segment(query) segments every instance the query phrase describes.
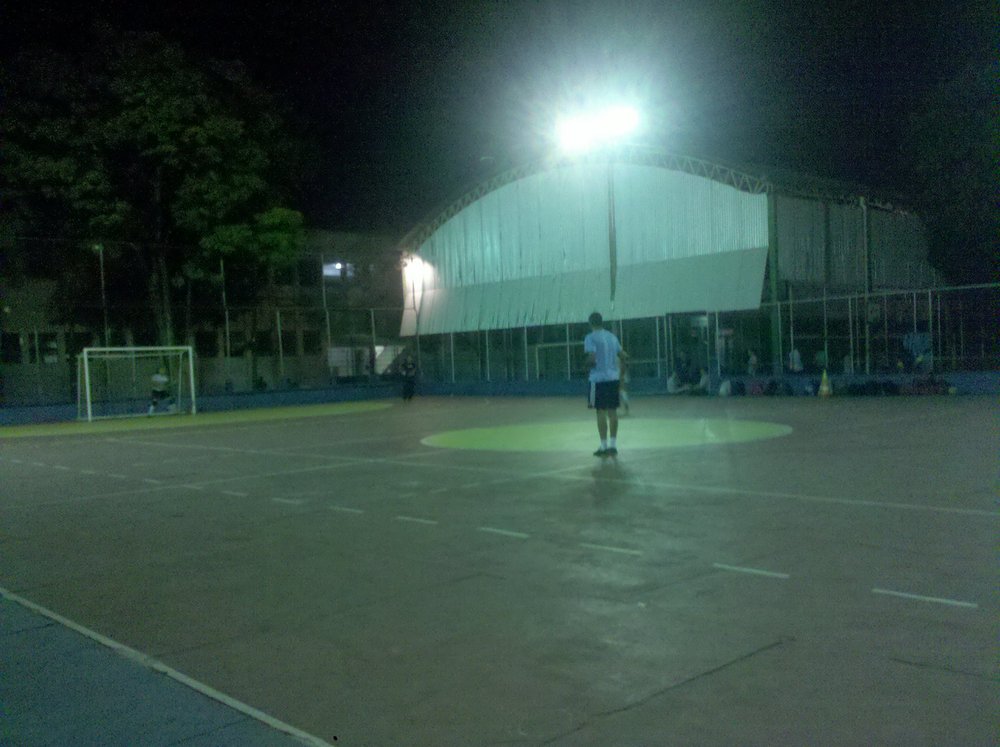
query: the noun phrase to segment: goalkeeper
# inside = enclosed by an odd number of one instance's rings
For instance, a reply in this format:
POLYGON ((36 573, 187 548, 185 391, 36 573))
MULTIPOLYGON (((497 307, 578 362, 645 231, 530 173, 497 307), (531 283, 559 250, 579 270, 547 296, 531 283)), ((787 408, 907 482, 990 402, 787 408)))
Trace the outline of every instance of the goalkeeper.
POLYGON ((151 399, 148 411, 148 415, 154 414, 160 402, 165 401, 172 404, 172 399, 169 394, 169 377, 165 368, 161 367, 151 377, 151 399))

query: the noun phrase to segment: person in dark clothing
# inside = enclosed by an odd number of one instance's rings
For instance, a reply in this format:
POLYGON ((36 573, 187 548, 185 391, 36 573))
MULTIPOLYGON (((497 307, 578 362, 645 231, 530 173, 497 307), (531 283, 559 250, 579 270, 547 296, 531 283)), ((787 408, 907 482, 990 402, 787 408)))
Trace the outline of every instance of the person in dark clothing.
POLYGON ((400 365, 400 372, 403 380, 402 397, 404 401, 411 401, 415 393, 417 366, 411 354, 407 353, 404 357, 400 365))

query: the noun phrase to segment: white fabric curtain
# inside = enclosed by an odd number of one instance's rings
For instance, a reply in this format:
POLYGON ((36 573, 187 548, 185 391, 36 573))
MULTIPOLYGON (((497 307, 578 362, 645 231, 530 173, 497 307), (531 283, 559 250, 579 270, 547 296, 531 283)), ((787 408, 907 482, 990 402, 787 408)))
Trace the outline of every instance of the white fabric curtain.
POLYGON ((706 178, 650 166, 592 163, 561 166, 502 186, 454 215, 419 248, 419 257, 428 270, 421 274, 422 293, 410 293, 416 309, 413 329, 428 334, 580 322, 596 309, 612 319, 652 316, 670 312, 756 308, 760 301, 767 246, 767 196, 749 194, 706 178), (609 206, 613 204, 617 252, 613 263, 609 243, 609 206))

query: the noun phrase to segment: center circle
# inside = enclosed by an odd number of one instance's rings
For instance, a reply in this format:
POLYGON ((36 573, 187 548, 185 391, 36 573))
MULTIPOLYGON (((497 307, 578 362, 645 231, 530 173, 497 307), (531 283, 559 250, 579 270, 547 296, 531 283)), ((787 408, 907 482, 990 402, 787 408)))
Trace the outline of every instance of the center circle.
MULTIPOLYGON (((784 424, 761 421, 718 418, 661 418, 624 421, 620 428, 619 447, 624 450, 659 449, 739 443, 782 437, 791 433, 793 429, 784 424)), ((532 451, 565 452, 583 451, 593 447, 597 432, 592 420, 536 423, 454 430, 428 436, 420 441, 425 445, 443 448, 502 451, 532 451)))

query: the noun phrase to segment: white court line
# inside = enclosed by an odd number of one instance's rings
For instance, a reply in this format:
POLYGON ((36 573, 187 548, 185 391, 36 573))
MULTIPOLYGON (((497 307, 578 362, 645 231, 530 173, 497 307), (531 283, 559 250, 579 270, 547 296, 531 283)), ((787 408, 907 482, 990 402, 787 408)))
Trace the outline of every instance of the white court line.
POLYGON ((33 466, 37 466, 42 467, 46 466, 46 464, 42 462, 38 462, 36 461, 31 463, 33 466))
POLYGON ((192 490, 201 491, 207 490, 203 486, 192 484, 184 484, 177 487, 179 487, 192 490))
POLYGON ((70 469, 71 468, 61 465, 52 465, 52 468, 58 470, 65 471, 69 471, 70 469))
POLYGON ((127 479, 127 476, 123 474, 117 473, 109 473, 108 476, 113 478, 120 479, 127 479))
POLYGON ((346 507, 336 506, 329 506, 330 510, 344 513, 357 514, 362 514, 365 512, 359 509, 346 507))
POLYGON ((522 539, 527 539, 531 536, 525 533, 497 528, 484 526, 477 527, 477 531, 522 539))
MULTIPOLYGON (((415 461, 400 461, 410 455, 390 458, 341 457, 326 455, 325 459, 336 459, 338 463, 264 474, 252 474, 201 482, 206 485, 244 479, 254 479, 361 465, 391 464, 410 468, 428 467, 433 469, 494 475, 501 473, 509 476, 489 481, 485 484, 496 485, 554 477, 569 480, 593 482, 594 478, 589 472, 590 463, 582 463, 563 468, 540 472, 528 472, 510 475, 508 471, 495 468, 447 464, 423 465, 415 461), (573 475, 569 472, 588 470, 586 475, 573 475)), ((1000 512, 931 505, 925 505, 820 496, 797 493, 746 489, 727 486, 707 486, 654 481, 643 481, 642 489, 665 489, 768 498, 778 498, 809 502, 933 512, 958 515, 1000 518, 1000 512)), ((281 453, 273 450, 255 450, 162 442, 109 439, 109 441, 142 445, 274 455, 281 453)), ((33 507, 98 498, 114 497, 113 492, 32 505, 33 507)), ((414 456, 430 454, 448 454, 452 450, 439 449, 426 452, 416 452, 414 456)), ((34 463, 39 467, 45 463, 34 463)))
POLYGON ((92 470, 81 470, 81 474, 92 475, 98 474, 96 471, 92 470))
POLYGON ((734 566, 718 563, 713 563, 713 567, 720 569, 756 575, 785 579, 790 578, 789 574, 782 573, 753 568, 734 566))
POLYGON ((477 482, 475 483, 471 483, 465 484, 460 486, 460 489, 470 489, 477 488, 481 486, 481 483, 477 482))
MULTIPOLYGON (((917 511, 924 511, 996 518, 1000 518, 1000 512, 939 506, 830 497, 775 491, 753 490, 724 486, 708 486, 655 481, 643 481, 641 488, 646 489, 654 488, 708 493, 740 495, 754 497, 790 499, 805 502, 811 502, 853 506, 862 506, 882 508, 893 508, 917 511)), ((591 482, 594 478, 589 475, 562 475, 560 479, 591 482)), ((632 483, 624 480, 609 480, 609 482, 632 483)), ((498 484, 504 480, 493 481, 498 484)))
POLYGON ((610 546, 589 543, 581 542, 580 546, 591 549, 600 550, 635 556, 642 556, 642 551, 625 548, 610 546))
POLYGON ((222 490, 221 493, 228 495, 240 497, 247 497, 248 493, 237 491, 222 490))
POLYGON ((872 588, 872 593, 892 596, 920 601, 943 604, 958 607, 978 609, 979 605, 976 603, 950 599, 926 596, 878 588, 872 588))
POLYGON ((146 483, 152 484, 156 484, 158 485, 163 484, 163 481, 157 479, 151 478, 143 478, 142 481, 146 483))
POLYGON ((192 678, 152 657, 83 626, 31 601, 0 587, 0 595, 8 600, 45 617, 93 641, 110 649, 127 659, 168 677, 222 704, 270 727, 294 737, 311 747, 334 747, 332 744, 299 729, 192 678))
POLYGON ((13 463, 18 463, 18 464, 22 463, 22 460, 20 459, 14 458, 10 458, 9 461, 11 461, 13 463))
POLYGON ((299 499, 277 498, 272 498, 272 501, 278 503, 290 505, 303 505, 306 501, 299 499))
POLYGON ((438 521, 402 515, 398 515, 394 518, 399 521, 423 524, 426 525, 436 525, 439 523, 438 521))
POLYGON ((453 488, 447 487, 440 487, 429 491, 430 494, 438 494, 442 493, 447 492, 453 488))

